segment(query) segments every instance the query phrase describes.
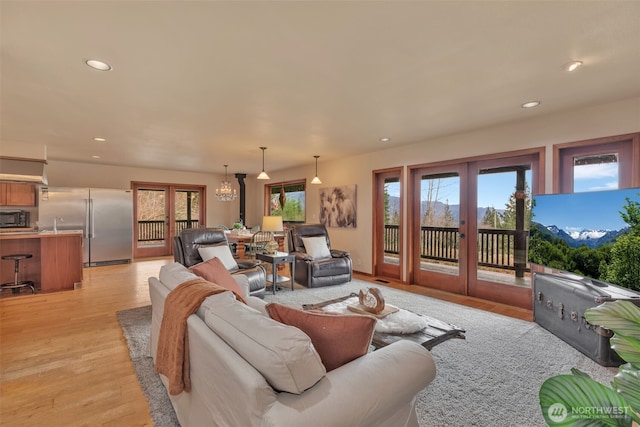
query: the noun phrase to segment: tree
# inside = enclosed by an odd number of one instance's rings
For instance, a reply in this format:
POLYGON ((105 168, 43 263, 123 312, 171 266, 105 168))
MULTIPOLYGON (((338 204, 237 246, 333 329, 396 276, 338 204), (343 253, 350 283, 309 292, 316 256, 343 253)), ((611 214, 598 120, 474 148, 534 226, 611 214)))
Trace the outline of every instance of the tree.
MULTIPOLYGON (((500 228, 505 229, 516 229, 516 198, 517 190, 510 195, 508 202, 505 205, 505 210, 501 216, 501 224, 500 228)), ((531 215, 531 201, 530 190, 527 182, 525 181, 524 189, 525 201, 525 216, 524 220, 525 228, 530 225, 531 215)))
POLYGON ((611 250, 611 262, 604 269, 603 280, 625 287, 636 290, 640 290, 640 255, 640 202, 626 198, 627 203, 623 208, 625 212, 620 212, 622 219, 629 225, 630 229, 628 233, 618 238, 611 250))
POLYGON ((500 214, 496 210, 496 209, 492 207, 488 207, 485 212, 480 224, 492 228, 500 228, 501 224, 500 218, 500 214))
POLYGON ((447 200, 444 206, 444 208, 442 216, 442 226, 447 227, 452 227, 457 226, 453 213, 450 208, 448 200, 447 200))
MULTIPOLYGON (((619 212, 622 218, 630 227, 632 233, 640 235, 640 201, 633 201, 628 197, 624 199, 627 201, 627 205, 623 206, 624 212, 619 212)), ((640 193, 637 195, 640 196, 640 193)))
POLYGON ((388 184, 385 183, 383 193, 383 200, 384 220, 384 224, 389 224, 389 208, 390 204, 389 201, 388 184))

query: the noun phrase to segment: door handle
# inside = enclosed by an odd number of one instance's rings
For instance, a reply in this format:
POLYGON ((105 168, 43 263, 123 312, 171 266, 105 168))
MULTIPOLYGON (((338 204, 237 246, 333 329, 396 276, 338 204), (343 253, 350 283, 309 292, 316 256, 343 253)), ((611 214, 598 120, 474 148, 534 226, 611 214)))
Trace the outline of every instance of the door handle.
POLYGON ((462 239, 466 237, 464 233, 460 233, 459 237, 462 239))

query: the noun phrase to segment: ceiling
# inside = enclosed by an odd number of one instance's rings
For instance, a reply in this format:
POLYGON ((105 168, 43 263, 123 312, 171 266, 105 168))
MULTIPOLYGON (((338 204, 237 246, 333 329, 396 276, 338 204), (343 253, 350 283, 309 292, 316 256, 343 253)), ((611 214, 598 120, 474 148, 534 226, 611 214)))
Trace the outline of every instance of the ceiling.
POLYGON ((1 25, 1 141, 46 144, 49 159, 221 173, 227 163, 230 171, 257 174, 262 168, 260 146, 264 146, 267 172, 314 162, 314 154, 325 160, 425 141, 435 137, 640 95, 640 2, 636 1, 377 1, 340 2, 246 1, 1 1, 1 25), (85 66, 85 59, 99 59, 113 66, 112 71, 100 72, 85 66), (584 61, 584 66, 570 74, 561 67, 571 60, 584 61), (543 102, 538 108, 524 109, 520 105, 533 99, 543 102), (95 142, 94 137, 106 138, 107 142, 95 142))

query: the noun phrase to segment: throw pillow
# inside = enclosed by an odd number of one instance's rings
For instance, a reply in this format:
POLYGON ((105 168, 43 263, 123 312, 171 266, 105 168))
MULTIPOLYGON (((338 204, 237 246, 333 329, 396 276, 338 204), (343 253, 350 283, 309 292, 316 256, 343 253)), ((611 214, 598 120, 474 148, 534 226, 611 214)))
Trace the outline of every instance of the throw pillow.
POLYGON ((276 303, 270 303, 265 307, 272 318, 288 325, 297 327, 309 336, 314 346, 320 355, 327 372, 337 368, 367 353, 371 343, 377 319, 369 316, 357 315, 347 315, 311 312, 304 311, 276 303))
POLYGON ((243 298, 243 293, 240 287, 236 281, 225 267, 220 259, 216 257, 190 267, 189 270, 208 281, 212 282, 232 291, 241 299, 243 298))
POLYGON ((301 238, 305 247, 306 253, 314 259, 323 259, 330 258, 331 254, 327 245, 326 238, 322 236, 318 237, 303 237, 301 238))
POLYGON ((238 265, 231 252, 230 248, 226 245, 218 245, 214 246, 207 246, 199 247, 198 251, 204 262, 215 257, 220 259, 224 265, 227 270, 233 270, 238 269, 238 265))
POLYGON ((256 310, 220 294, 207 298, 203 304, 205 324, 260 373, 275 390, 298 394, 313 386, 325 375, 326 371, 320 357, 311 342, 310 338, 297 328, 285 325, 272 319, 256 310))

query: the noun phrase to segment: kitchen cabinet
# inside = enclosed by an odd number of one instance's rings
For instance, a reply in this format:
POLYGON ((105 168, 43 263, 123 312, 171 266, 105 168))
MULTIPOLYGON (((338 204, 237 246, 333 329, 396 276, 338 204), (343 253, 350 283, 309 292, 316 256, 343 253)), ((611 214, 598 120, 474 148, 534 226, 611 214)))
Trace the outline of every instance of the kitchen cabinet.
POLYGON ((3 182, 0 185, 0 206, 36 206, 36 189, 34 184, 3 182))
MULTIPOLYGON (((82 231, 61 231, 57 233, 49 232, 26 232, 0 233, 0 256, 11 254, 28 253, 33 257, 20 262, 20 280, 30 280, 35 282, 38 293, 48 293, 75 289, 82 282, 83 276, 82 231)), ((2 266, 0 270, 0 279, 2 283, 13 282, 14 278, 13 264, 9 261, 2 260, 2 266)))

